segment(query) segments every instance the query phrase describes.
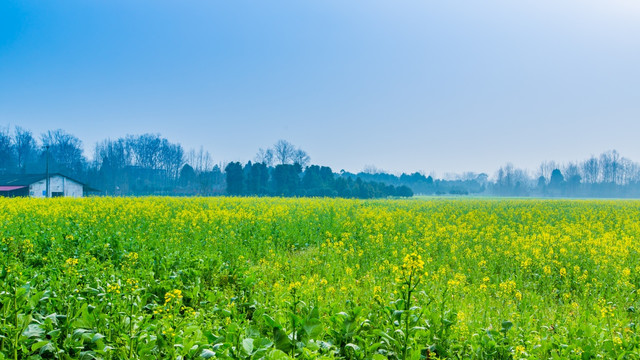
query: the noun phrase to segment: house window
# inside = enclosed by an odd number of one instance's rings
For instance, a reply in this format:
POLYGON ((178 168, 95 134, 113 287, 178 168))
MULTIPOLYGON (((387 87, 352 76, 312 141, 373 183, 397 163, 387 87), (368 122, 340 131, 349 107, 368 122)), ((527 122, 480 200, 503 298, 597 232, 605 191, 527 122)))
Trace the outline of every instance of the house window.
POLYGON ((52 192, 51 195, 51 197, 63 197, 64 195, 64 193, 62 192, 52 192))

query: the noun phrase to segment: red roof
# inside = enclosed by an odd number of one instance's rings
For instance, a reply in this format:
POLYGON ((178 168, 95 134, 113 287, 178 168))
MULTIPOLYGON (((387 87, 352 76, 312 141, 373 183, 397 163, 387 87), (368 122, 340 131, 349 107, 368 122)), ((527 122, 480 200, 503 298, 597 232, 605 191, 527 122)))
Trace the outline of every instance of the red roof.
POLYGON ((27 187, 25 186, 0 186, 0 191, 11 191, 21 189, 27 187))

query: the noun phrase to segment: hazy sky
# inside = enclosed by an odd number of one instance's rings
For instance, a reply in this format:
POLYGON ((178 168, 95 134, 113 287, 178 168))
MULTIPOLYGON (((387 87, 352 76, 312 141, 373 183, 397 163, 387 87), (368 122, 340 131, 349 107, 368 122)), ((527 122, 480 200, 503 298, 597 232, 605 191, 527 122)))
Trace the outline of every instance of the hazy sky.
POLYGON ((527 0, 439 1, 251 0, 162 1, 158 0, 4 0, 0 2, 0 127, 19 125, 37 133, 61 127, 83 140, 89 156, 97 140, 147 132, 158 133, 189 148, 204 146, 218 162, 252 160, 257 150, 284 138, 308 151, 313 162, 356 172, 369 164, 392 172, 433 171, 441 175, 447 172, 480 171, 492 173, 507 162, 533 169, 543 160, 574 161, 615 148, 624 156, 640 162, 640 0, 527 0))

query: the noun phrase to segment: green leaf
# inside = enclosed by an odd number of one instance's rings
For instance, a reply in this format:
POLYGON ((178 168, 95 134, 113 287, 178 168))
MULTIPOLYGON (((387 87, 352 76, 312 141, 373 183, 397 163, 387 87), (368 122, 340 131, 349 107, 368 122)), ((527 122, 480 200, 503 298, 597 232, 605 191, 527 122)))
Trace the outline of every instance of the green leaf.
POLYGON ((288 352, 293 348, 293 345, 291 341, 287 335, 283 330, 279 328, 275 328, 274 331, 274 341, 276 348, 283 351, 288 352))
POLYGON ((46 344, 39 349, 39 354, 42 355, 46 353, 48 353, 52 354, 55 352, 55 348, 51 342, 47 342, 46 344))
POLYGON ((18 301, 22 301, 22 300, 25 296, 27 292, 30 288, 30 286, 29 284, 25 284, 25 285, 16 289, 16 293, 15 295, 18 301))
POLYGON ((502 327, 501 332, 507 333, 505 332, 507 332, 513 327, 513 323, 507 320, 506 320, 502 322, 502 327))
POLYGON ((44 318, 52 322, 52 324, 57 325, 58 323, 58 315, 55 313, 53 313, 48 315, 44 318))
POLYGON ((58 337, 60 335, 61 331, 61 329, 55 329, 51 331, 46 334, 50 336, 50 337, 54 339, 58 337))
POLYGON ((253 344, 256 349, 260 350, 264 350, 268 349, 273 346, 273 342, 270 340, 266 338, 257 338, 259 339, 255 339, 253 344))
POLYGON ((375 330, 374 329, 374 334, 375 334, 379 336, 385 340, 390 344, 396 343, 396 340, 383 331, 379 329, 375 330))
POLYGON ((319 319, 320 317, 319 311, 318 307, 312 307, 311 311, 309 312, 308 319, 319 319))
POLYGON ((39 341, 41 342, 37 342, 32 345, 31 348, 32 351, 35 351, 41 348, 49 343, 49 341, 39 341))
POLYGON ((28 338, 34 338, 32 337, 38 338, 44 335, 45 331, 46 330, 42 329, 40 325, 36 324, 31 324, 27 326, 27 328, 23 331, 22 335, 28 338))
POLYGON ((254 349, 254 339, 249 338, 245 338, 242 342, 242 345, 243 349, 246 353, 246 354, 250 355, 253 353, 254 349))
POLYGON ((322 333, 323 329, 322 324, 320 320, 316 318, 312 318, 308 320, 307 320, 303 326, 303 330, 304 330, 309 338, 316 338, 322 333))
POLYGON ((216 354, 216 353, 208 349, 206 349, 202 351, 200 355, 201 358, 209 359, 210 358, 215 358, 216 354))
POLYGON ((90 330, 84 329, 83 328, 79 328, 79 329, 74 330, 73 335, 75 337, 80 336, 88 332, 90 332, 90 330))
POLYGON ((316 351, 320 350, 320 346, 315 341, 311 340, 305 344, 305 348, 306 348, 313 352, 314 351, 316 351))
POLYGON ((382 342, 375 342, 377 343, 370 344, 367 348, 367 350, 369 353, 377 351, 383 344, 382 342))
POLYGON ((105 336, 99 333, 97 333, 92 337, 91 342, 91 343, 95 343, 100 340, 104 338, 105 336))
POLYGON ((347 348, 351 349, 356 353, 360 352, 360 347, 354 344, 350 343, 346 345, 345 348, 347 348))
POLYGON ((281 329, 282 327, 277 321, 270 316, 266 314, 263 314, 263 318, 268 325, 273 328, 276 328, 281 329))
POLYGON ((271 360, 287 360, 291 359, 286 353, 280 350, 276 349, 270 351, 267 356, 266 359, 271 360))

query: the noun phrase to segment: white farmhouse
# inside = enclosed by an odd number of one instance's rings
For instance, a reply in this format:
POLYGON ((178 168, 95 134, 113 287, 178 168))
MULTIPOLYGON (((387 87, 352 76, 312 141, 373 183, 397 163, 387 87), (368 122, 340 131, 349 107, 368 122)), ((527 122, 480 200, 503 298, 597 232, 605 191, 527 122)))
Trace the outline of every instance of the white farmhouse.
MULTIPOLYGON (((47 176, 43 174, 37 174, 33 175, 8 175, 0 176, 0 196, 11 197, 27 197, 25 196, 40 198, 47 196, 46 190, 47 176)), ((58 173, 49 174, 50 192, 49 197, 83 197, 84 193, 85 184, 58 173)))

